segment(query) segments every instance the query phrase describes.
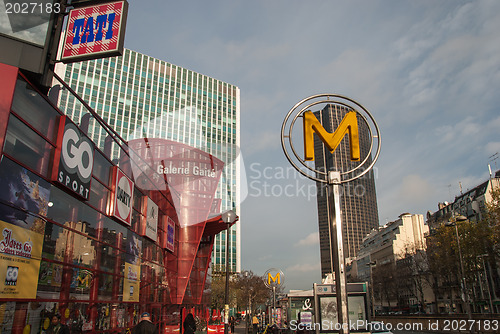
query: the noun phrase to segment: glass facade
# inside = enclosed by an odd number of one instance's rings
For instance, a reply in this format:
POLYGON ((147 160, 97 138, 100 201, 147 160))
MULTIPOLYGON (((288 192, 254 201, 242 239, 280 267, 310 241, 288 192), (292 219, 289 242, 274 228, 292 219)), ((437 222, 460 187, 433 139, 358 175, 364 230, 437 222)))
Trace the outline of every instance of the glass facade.
MULTIPOLYGON (((379 224, 374 174, 373 169, 363 176, 342 185, 340 204, 343 227, 344 255, 346 259, 355 257, 364 238, 373 228, 377 228, 379 224)), ((329 217, 329 212, 326 185, 317 183, 318 193, 317 199, 318 205, 318 216, 320 239, 320 253, 322 277, 333 272, 331 257, 332 234, 330 232, 331 223, 329 217)), ((315 162, 317 170, 326 166, 327 170, 345 171, 354 169, 359 163, 350 160, 349 140, 344 139, 332 154, 327 150, 319 139, 315 138, 315 162)), ((322 124, 326 131, 333 133, 350 109, 332 103, 314 114, 322 124)), ((366 157, 370 149, 371 139, 367 124, 358 115, 359 139, 361 157, 366 157)), ((371 155, 367 161, 366 166, 372 163, 371 155)))
MULTIPOLYGON (((137 52, 125 49, 123 56, 82 62, 66 65, 58 64, 57 72, 70 87, 79 95, 123 138, 128 141, 144 138, 165 139, 188 145, 208 153, 223 161, 225 165, 215 197, 217 204, 213 209, 212 215, 232 209, 239 215, 239 191, 240 187, 239 170, 240 122, 240 91, 238 87, 195 72, 137 52)), ((231 271, 240 271, 240 226, 238 221, 230 230, 230 259, 231 271)), ((86 112, 68 92, 63 91, 58 101, 59 107, 73 117, 80 119, 86 112)), ((215 268, 225 267, 225 230, 216 237, 212 263, 215 268)), ((98 131, 89 123, 89 135, 97 142, 105 141, 105 134, 98 131)), ((113 157, 117 157, 118 152, 114 151, 113 157)))
MULTIPOLYGON (((31 85, 15 68, 0 64, 0 157, 0 229, 0 333, 42 332, 48 328, 51 316, 57 313, 73 332, 122 332, 136 324, 141 312, 150 312, 154 323, 159 325, 162 333, 179 331, 181 308, 199 306, 195 311, 202 315, 201 299, 213 245, 213 235, 226 227, 221 221, 207 222, 197 229, 181 228, 174 203, 176 194, 167 193, 160 188, 142 186, 148 181, 146 173, 139 180, 132 172, 134 165, 142 163, 137 157, 131 158, 128 146, 115 138, 106 128, 106 124, 98 121, 86 111, 82 111, 78 118, 65 122, 78 122, 83 137, 92 126, 94 134, 109 134, 101 140, 94 142, 92 161, 76 160, 77 168, 86 162, 92 165, 90 192, 86 201, 69 187, 61 186, 57 169, 60 153, 66 149, 76 156, 83 150, 82 140, 61 146, 67 131, 64 125, 65 116, 31 85), (113 218, 111 201, 120 184, 112 177, 117 167, 133 182, 133 195, 130 199, 130 225, 113 218), (150 208, 157 205, 155 238, 144 232, 150 218, 150 208), (183 252, 185 234, 192 240, 198 240, 198 246, 183 252), (184 267, 194 268, 183 283, 178 277, 184 267), (165 246, 171 241, 172 247, 165 246)), ((73 97, 74 106, 82 102, 73 97)), ((148 164, 141 166, 147 172, 148 164)))

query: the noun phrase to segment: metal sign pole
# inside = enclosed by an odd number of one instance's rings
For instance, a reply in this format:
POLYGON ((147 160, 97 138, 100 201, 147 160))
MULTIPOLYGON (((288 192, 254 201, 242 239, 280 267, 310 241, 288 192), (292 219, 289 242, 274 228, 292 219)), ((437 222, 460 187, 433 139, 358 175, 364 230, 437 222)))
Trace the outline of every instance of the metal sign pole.
POLYGON ((349 325, 347 289, 343 243, 343 232, 340 205, 340 185, 360 178, 371 170, 379 155, 381 141, 379 128, 375 120, 368 110, 352 99, 337 94, 317 94, 302 100, 294 105, 283 121, 281 132, 281 142, 284 153, 287 159, 297 171, 306 177, 317 182, 326 183, 328 192, 327 199, 333 243, 331 253, 332 263, 335 263, 335 273, 337 308, 340 334, 349 334, 349 325), (346 133, 348 133, 351 147, 351 161, 359 161, 357 165, 350 170, 334 171, 326 171, 326 164, 321 171, 314 168, 308 163, 314 160, 314 133, 332 153, 336 150, 346 133), (349 109, 338 128, 333 133, 329 133, 311 111, 312 107, 318 108, 321 104, 338 106, 349 109), (299 154, 293 144, 292 137, 294 126, 298 118, 303 118, 304 159, 299 154), (371 140, 365 158, 361 160, 358 127, 358 121, 364 122, 366 126, 366 131, 371 140), (376 144, 377 148, 375 154, 372 158, 372 152, 376 144))
POLYGON ((277 287, 273 286, 273 305, 272 324, 275 324, 276 322, 276 288, 277 287))
POLYGON ((345 271, 345 262, 343 246, 343 232, 340 207, 340 172, 330 171, 328 174, 328 193, 329 213, 331 224, 331 231, 334 231, 333 245, 332 250, 332 260, 335 260, 334 271, 335 269, 335 279, 336 291, 338 322, 340 325, 340 334, 349 334, 348 300, 347 302, 347 285, 345 271))

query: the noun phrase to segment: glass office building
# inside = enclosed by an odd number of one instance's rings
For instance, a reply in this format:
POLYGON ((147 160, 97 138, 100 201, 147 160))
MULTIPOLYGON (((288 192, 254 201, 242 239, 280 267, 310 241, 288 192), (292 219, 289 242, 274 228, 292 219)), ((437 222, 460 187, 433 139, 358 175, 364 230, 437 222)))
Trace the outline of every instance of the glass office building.
MULTIPOLYGON (((343 227, 344 255, 346 259, 355 257, 364 237, 369 234, 372 229, 377 228, 379 224, 374 171, 370 170, 364 176, 342 185, 340 204, 343 227)), ((318 216, 320 239, 320 254, 322 277, 329 273, 334 273, 331 256, 332 235, 330 231, 331 223, 330 221, 326 185, 317 183, 318 193, 317 199, 318 207, 318 216)), ((324 143, 315 137, 315 162, 317 170, 326 166, 327 170, 345 171, 354 169, 360 162, 354 162, 350 160, 350 151, 348 139, 342 140, 337 150, 332 153, 325 149, 324 143)), ((326 131, 333 133, 350 109, 336 104, 330 104, 321 110, 313 113, 322 124, 326 131)), ((358 115, 359 141, 361 157, 367 157, 371 144, 370 133, 365 122, 358 115)), ((367 161, 367 165, 371 165, 372 159, 371 155, 367 161)))
MULTIPOLYGON (((224 164, 222 174, 211 209, 212 215, 233 209, 239 217, 240 187, 239 166, 240 126, 240 91, 238 87, 207 76, 125 48, 123 56, 75 63, 66 65, 58 64, 55 72, 79 95, 126 141, 131 141, 146 138, 167 140, 184 144, 208 153, 221 160, 224 164)), ((240 271, 240 226, 238 221, 230 230, 230 255, 229 260, 231 271, 240 271)), ((226 236, 224 231, 216 236, 213 252, 212 270, 225 270, 225 258, 226 236)), ((72 96, 63 90, 60 94, 58 104, 62 110, 69 110, 74 113, 71 117, 79 119, 83 110, 77 106, 72 96)), ((103 142, 107 139, 99 132, 91 130, 93 125, 89 124, 89 134, 95 142, 103 142)))

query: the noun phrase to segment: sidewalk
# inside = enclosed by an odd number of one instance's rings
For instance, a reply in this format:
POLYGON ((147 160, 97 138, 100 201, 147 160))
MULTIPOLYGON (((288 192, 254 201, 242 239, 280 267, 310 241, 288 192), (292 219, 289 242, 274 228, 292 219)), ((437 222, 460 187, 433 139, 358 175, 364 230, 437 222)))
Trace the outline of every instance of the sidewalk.
POLYGON ((233 334, 246 334, 246 323, 245 321, 241 321, 239 324, 235 325, 235 333, 233 334))

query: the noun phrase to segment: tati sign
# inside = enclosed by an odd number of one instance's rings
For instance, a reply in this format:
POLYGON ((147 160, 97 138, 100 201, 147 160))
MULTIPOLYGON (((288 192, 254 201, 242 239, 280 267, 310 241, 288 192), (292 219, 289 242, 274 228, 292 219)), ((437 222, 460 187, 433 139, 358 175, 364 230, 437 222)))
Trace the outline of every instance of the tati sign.
POLYGON ((110 214, 114 217, 118 219, 122 222, 130 226, 131 222, 133 204, 134 182, 129 179, 118 167, 114 166, 113 169, 113 184, 112 189, 113 193, 112 200, 110 208, 111 210, 110 214))
POLYGON ((61 116, 58 133, 57 148, 54 161, 55 161, 54 168, 52 172, 52 179, 86 200, 89 198, 94 158, 94 143, 80 131, 75 124, 72 123, 67 116, 61 116))
POLYGON ((127 1, 114 1, 116 2, 102 3, 91 6, 76 8, 69 12, 61 59, 64 63, 122 55, 124 40, 126 20, 128 9, 128 5, 127 1))

